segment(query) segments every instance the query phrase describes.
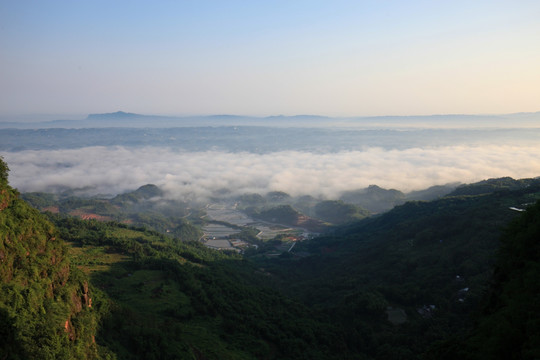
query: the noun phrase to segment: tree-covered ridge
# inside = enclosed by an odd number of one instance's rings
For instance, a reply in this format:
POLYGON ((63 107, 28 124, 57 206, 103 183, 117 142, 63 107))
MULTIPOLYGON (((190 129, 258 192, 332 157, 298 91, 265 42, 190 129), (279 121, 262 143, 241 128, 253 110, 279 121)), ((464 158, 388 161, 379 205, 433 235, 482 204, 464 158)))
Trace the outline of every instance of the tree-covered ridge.
POLYGON ((146 227, 187 240, 199 239, 204 234, 196 231, 198 225, 203 225, 208 218, 204 216, 209 205, 218 204, 240 211, 253 218, 267 222, 300 227, 316 232, 322 232, 329 226, 338 225, 355 221, 370 215, 386 211, 408 200, 429 200, 441 197, 454 189, 456 185, 437 186, 407 194, 391 189, 387 190, 374 185, 364 189, 344 193, 339 199, 329 199, 307 195, 294 197, 282 191, 271 191, 265 194, 249 193, 237 195, 225 191, 215 197, 206 200, 194 199, 184 201, 152 184, 147 184, 135 190, 120 194, 112 198, 101 196, 88 197, 73 189, 68 189, 56 194, 44 193, 23 193, 23 198, 35 207, 43 211, 66 214, 86 219, 111 220, 146 227))
POLYGON ((113 222, 85 220, 48 213, 54 225, 41 214, 18 198, 18 193, 8 186, 2 186, 2 201, 8 205, 0 213, 1 258, 0 329, 0 354, 3 359, 239 359, 340 359, 351 354, 340 331, 326 319, 299 302, 286 297, 264 285, 268 280, 268 274, 236 254, 211 250, 196 242, 186 242, 152 231, 113 222))
POLYGON ((355 205, 345 203, 341 200, 327 200, 318 203, 315 207, 315 211, 318 218, 333 224, 338 225, 353 222, 369 216, 370 212, 355 205))
POLYGON ((358 349, 376 358, 415 359, 423 354, 429 356, 431 348, 457 334, 467 332, 471 324, 470 317, 478 309, 489 286, 500 238, 507 223, 519 215, 526 206, 540 199, 540 180, 526 180, 527 185, 510 189, 496 188, 478 195, 451 196, 430 202, 408 202, 384 214, 338 228, 312 241, 298 244, 295 248, 296 253, 312 255, 298 258, 259 259, 262 265, 280 281, 278 286, 290 295, 299 297, 303 302, 334 316, 335 321, 345 329, 352 342, 362 340, 362 345, 358 349))
POLYGON ((77 269, 70 266, 68 250, 58 235, 53 225, 38 212, 19 198, 18 192, 10 187, 6 180, 0 187, 0 275, 0 359, 92 359, 98 357, 98 349, 93 340, 97 329, 96 305, 99 309, 99 300, 94 298, 87 279, 77 269))
POLYGON ((478 317, 475 328, 456 346, 450 351, 446 348, 448 355, 474 359, 540 359, 540 324, 539 320, 540 304, 540 201, 534 206, 530 207, 506 229, 501 241, 501 245, 497 253, 493 282, 486 297, 482 311, 478 317))
POLYGON ((33 206, 43 211, 73 216, 88 220, 95 219, 102 221, 115 221, 136 226, 143 226, 186 241, 197 240, 203 235, 201 229, 193 224, 187 217, 192 217, 195 222, 200 222, 200 214, 192 209, 184 202, 175 200, 167 200, 160 196, 164 193, 157 186, 149 184, 141 187, 134 191, 118 195, 110 199, 95 197, 81 197, 72 195, 68 192, 61 195, 46 193, 25 193, 21 196, 33 206))
POLYGON ((340 330, 332 325, 329 320, 300 303, 284 296, 264 285, 268 280, 268 274, 237 254, 211 250, 196 242, 180 242, 155 232, 111 222, 88 221, 51 215, 63 238, 72 243, 75 251, 73 261, 90 274, 91 282, 108 296, 111 305, 109 311, 103 315, 103 322, 96 340, 98 344, 110 350, 121 359, 181 359, 188 358, 221 359, 321 359, 342 358, 351 354, 340 330))
MULTIPOLYGON (((47 212, 48 220, 21 200, 17 191, 7 185, 7 164, 0 188, 0 359, 430 359, 539 358, 538 293, 540 204, 524 209, 540 199, 540 179, 495 179, 458 188, 459 192, 432 202, 411 201, 381 215, 354 222, 359 210, 340 201, 326 203, 303 197, 304 206, 331 215, 339 213, 351 221, 317 238, 297 243, 293 250, 276 257, 243 257, 239 254, 210 250, 187 236, 163 235, 162 230, 111 221, 83 220, 62 212, 47 212)), ((265 199, 251 194, 243 199, 264 215, 297 222, 300 217, 291 204, 280 205, 279 201, 298 201, 276 191, 265 199)), ((137 216, 147 216, 136 211, 152 205, 160 190, 151 185, 115 200, 137 216)), ((70 197, 64 205, 116 211, 108 201, 70 197)), ((30 194, 30 198, 46 207, 57 201, 42 194, 30 194)), ((147 223, 162 215, 151 213, 147 223)))
POLYGON ((289 205, 280 205, 262 210, 257 210, 250 212, 251 216, 275 223, 280 223, 288 225, 297 225, 298 221, 301 214, 289 205))
POLYGON ((0 183, 4 184, 3 185, 7 184, 8 180, 9 168, 8 166, 3 159, 4 158, 0 156, 0 183))
POLYGON ((536 186, 538 182, 538 178, 520 179, 517 180, 510 177, 505 177, 501 178, 496 178, 484 180, 473 184, 466 184, 459 186, 453 191, 448 194, 448 196, 475 195, 489 194, 494 192, 505 191, 515 191, 525 189, 530 186, 536 186))

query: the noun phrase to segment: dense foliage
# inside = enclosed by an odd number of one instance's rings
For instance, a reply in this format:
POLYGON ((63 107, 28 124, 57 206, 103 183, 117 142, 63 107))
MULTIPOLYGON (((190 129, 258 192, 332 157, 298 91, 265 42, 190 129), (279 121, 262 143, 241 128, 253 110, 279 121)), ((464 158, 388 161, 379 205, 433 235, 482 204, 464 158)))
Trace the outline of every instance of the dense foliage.
POLYGON ((540 201, 520 217, 505 231, 498 254, 493 281, 484 311, 478 325, 471 338, 471 342, 475 347, 473 353, 479 354, 478 358, 525 359, 540 359, 540 323, 538 315, 540 311, 540 248, 540 201))
POLYGON ((341 358, 349 353, 340 331, 307 307, 263 285, 269 275, 245 261, 238 254, 213 251, 196 242, 185 242, 142 228, 134 228, 120 223, 81 219, 48 213, 55 226, 19 198, 16 190, 3 186, 1 201, 5 205, 0 213, 1 256, 0 331, 0 356, 6 359, 88 359, 96 358, 141 359, 256 359, 318 359, 341 358))
POLYGON ((0 156, 0 183, 2 184, 6 184, 8 180, 9 168, 8 166, 3 159, 4 158, 0 156))
POLYGON ((296 253, 311 255, 298 258, 258 259, 262 266, 275 275, 280 289, 327 314, 331 314, 349 336, 349 342, 359 344, 357 350, 377 358, 413 359, 432 354, 431 349, 457 334, 466 333, 472 324, 471 317, 481 305, 492 275, 495 256, 502 230, 508 222, 520 214, 522 204, 533 203, 540 198, 540 180, 515 181, 513 189, 503 188, 487 193, 469 186, 471 193, 482 192, 478 195, 451 196, 431 202, 409 202, 385 214, 339 228, 310 242, 298 244, 295 248, 296 253))
POLYGON ((114 221, 126 223, 141 227, 142 226, 187 241, 198 240, 203 234, 199 227, 195 226, 187 217, 192 214, 194 221, 200 221, 200 215, 188 207, 186 203, 176 200, 166 200, 162 198, 163 192, 156 185, 147 184, 134 191, 118 195, 111 199, 95 197, 85 197, 73 196, 69 192, 59 195, 44 193, 25 193, 21 196, 33 206, 43 211, 69 215, 85 219, 97 219, 103 221, 114 221))
POLYGON ((361 206, 372 212, 382 212, 390 209, 397 205, 403 204, 406 199, 406 195, 398 190, 392 189, 386 190, 374 185, 372 185, 365 189, 345 192, 341 197, 343 201, 361 206))
POLYGON ((345 203, 340 200, 326 200, 318 203, 315 207, 315 213, 317 217, 322 220, 336 225, 348 223, 359 220, 368 216, 369 212, 366 210, 354 205, 345 203))
MULTIPOLYGON (((408 202, 384 214, 358 221, 359 209, 339 201, 319 203, 307 197, 301 201, 321 214, 352 220, 315 239, 296 244, 280 256, 268 257, 254 252, 254 258, 208 249, 197 241, 201 231, 186 217, 193 211, 185 206, 169 217, 161 209, 175 209, 177 205, 154 201, 162 193, 151 184, 110 201, 67 197, 61 200, 44 194, 25 194, 26 198, 47 210, 48 219, 19 198, 18 192, 7 185, 8 166, 0 160, 0 359, 335 359, 534 359, 540 357, 539 295, 540 249, 540 203, 523 210, 540 199, 540 179, 496 179, 458 188, 449 196, 430 202, 408 202), (111 215, 82 220, 69 214, 75 207, 111 215), (114 221, 120 206, 132 224, 114 221)), ((301 217, 292 206, 277 203, 290 198, 284 193, 271 193, 265 199, 251 194, 243 200, 251 205, 275 203, 257 210, 259 216, 294 224, 301 217)), ((245 227, 242 237, 251 238, 256 230, 245 227)), ((382 192, 373 187, 371 197, 382 192)))
POLYGON ((537 318, 540 311, 540 235, 540 201, 535 206, 531 207, 521 216, 514 221, 505 231, 498 251, 492 283, 482 304, 482 308, 476 317, 476 322, 474 328, 456 340, 451 340, 445 343, 440 347, 433 350, 434 357, 452 359, 456 358, 469 359, 540 359, 540 323, 537 318))
POLYGON ((211 250, 198 243, 179 242, 158 233, 111 222, 86 221, 51 215, 63 238, 73 243, 77 254, 72 261, 91 274, 92 283, 106 293, 111 303, 110 311, 104 315, 103 324, 97 337, 98 344, 114 352, 121 359, 175 359, 194 358, 217 359, 249 359, 256 358, 279 359, 318 359, 341 358, 349 353, 340 331, 305 306, 261 285, 266 281, 267 275, 239 256, 211 250))
POLYGON ((100 300, 93 295, 87 280, 81 272, 70 265, 68 249, 58 236, 53 225, 34 209, 21 200, 17 192, 5 183, 0 186, 0 359, 90 359, 98 357, 98 349, 93 340, 97 328, 100 300))
POLYGON ((289 205, 279 205, 272 207, 268 208, 259 210, 255 210, 249 213, 253 217, 275 223, 278 223, 288 225, 297 225, 300 214, 299 212, 289 205))

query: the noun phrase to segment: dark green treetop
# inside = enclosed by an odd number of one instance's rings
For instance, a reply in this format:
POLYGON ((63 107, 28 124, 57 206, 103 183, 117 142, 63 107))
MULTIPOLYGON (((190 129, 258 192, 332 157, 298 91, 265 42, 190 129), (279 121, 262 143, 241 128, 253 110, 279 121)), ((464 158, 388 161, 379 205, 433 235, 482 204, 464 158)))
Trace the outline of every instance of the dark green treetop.
POLYGON ((0 156, 0 180, 2 183, 6 183, 8 179, 9 169, 8 165, 7 165, 2 156, 0 156))

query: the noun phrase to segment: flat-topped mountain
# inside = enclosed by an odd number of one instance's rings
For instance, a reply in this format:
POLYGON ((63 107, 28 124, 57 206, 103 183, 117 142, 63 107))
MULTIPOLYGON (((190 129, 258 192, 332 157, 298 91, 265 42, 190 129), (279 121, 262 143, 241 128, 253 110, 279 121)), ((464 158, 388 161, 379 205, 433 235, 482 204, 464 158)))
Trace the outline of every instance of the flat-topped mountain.
POLYGON ((113 113, 90 114, 87 117, 88 120, 99 119, 105 119, 116 118, 114 119, 123 118, 138 118, 143 117, 146 115, 142 115, 133 113, 124 112, 122 111, 118 111, 113 113))

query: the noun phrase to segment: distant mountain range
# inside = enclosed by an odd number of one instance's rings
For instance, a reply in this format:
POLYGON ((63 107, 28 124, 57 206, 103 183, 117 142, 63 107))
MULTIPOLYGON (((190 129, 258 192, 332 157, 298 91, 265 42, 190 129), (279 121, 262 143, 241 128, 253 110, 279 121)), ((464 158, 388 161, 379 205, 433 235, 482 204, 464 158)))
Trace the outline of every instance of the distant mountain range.
POLYGON ((520 127, 538 127, 540 123, 540 112, 520 113, 493 115, 476 115, 458 114, 436 115, 406 116, 343 117, 330 117, 315 115, 300 115, 288 116, 282 115, 262 117, 222 114, 210 115, 176 116, 147 115, 118 111, 113 113, 91 114, 84 119, 35 121, 0 121, 0 128, 36 129, 45 128, 92 128, 115 127, 154 128, 186 127, 201 126, 244 126, 317 127, 332 126, 378 128, 383 127, 449 127, 501 127, 505 128, 520 127))

